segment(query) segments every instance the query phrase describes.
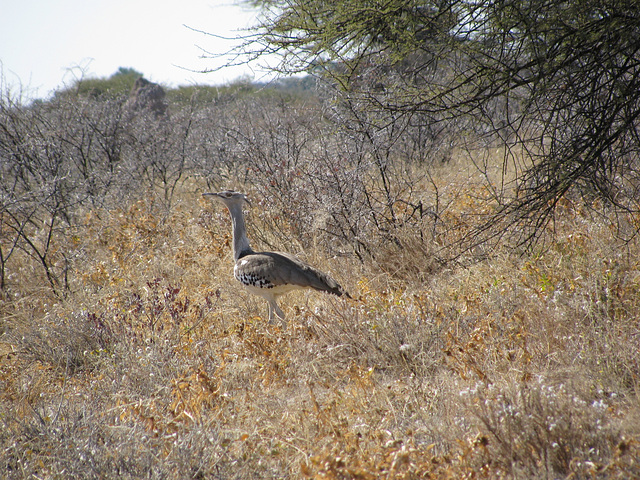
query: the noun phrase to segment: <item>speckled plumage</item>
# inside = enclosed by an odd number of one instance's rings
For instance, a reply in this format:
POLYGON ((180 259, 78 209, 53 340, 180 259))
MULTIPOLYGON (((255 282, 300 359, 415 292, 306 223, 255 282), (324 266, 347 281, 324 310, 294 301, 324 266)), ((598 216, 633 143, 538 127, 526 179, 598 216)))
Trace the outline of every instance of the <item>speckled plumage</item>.
POLYGON ((254 252, 251 248, 247 239, 242 208, 243 203, 248 202, 244 194, 230 191, 224 191, 217 193, 207 193, 203 195, 211 195, 223 202, 230 212, 233 225, 233 248, 235 263, 234 276, 251 293, 261 296, 267 300, 269 307, 269 322, 273 321, 274 313, 284 320, 284 314, 276 302, 277 297, 296 289, 309 288, 337 295, 350 297, 334 279, 320 271, 289 254, 281 252, 254 252))

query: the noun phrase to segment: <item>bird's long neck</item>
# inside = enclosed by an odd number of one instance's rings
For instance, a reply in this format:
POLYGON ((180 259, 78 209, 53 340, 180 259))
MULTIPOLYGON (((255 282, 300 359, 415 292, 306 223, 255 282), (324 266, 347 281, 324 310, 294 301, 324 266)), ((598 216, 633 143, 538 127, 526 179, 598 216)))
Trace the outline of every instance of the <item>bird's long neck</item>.
POLYGON ((246 233, 244 218, 241 205, 235 204, 228 207, 232 219, 233 231, 233 248, 234 260, 236 261, 243 256, 253 252, 250 246, 246 233))

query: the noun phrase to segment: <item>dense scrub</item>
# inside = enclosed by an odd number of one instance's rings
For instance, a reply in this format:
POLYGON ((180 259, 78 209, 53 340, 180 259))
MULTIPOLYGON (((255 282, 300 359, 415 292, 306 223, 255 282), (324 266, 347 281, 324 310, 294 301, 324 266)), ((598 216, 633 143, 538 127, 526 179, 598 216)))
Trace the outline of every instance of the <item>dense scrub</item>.
POLYGON ((639 249, 636 239, 619 242, 612 224, 638 226, 638 217, 607 219, 606 207, 565 197, 542 242, 528 252, 511 249, 508 235, 490 247, 465 248, 464 236, 492 210, 490 168, 501 169, 500 147, 456 142, 453 134, 435 134, 407 124, 400 135, 390 129, 373 138, 364 129, 340 128, 341 112, 327 99, 303 92, 292 96, 263 90, 259 95, 231 93, 202 101, 171 102, 165 118, 126 108, 126 100, 66 96, 28 107, 5 97, 0 114, 2 167, 0 377, 0 466, 9 478, 467 478, 630 478, 640 476, 639 249), (287 249, 334 275, 354 297, 353 301, 301 292, 291 294, 281 303, 289 319, 286 328, 266 323, 264 302, 240 290, 231 278, 230 223, 225 210, 201 197, 201 192, 229 187, 246 191, 254 205, 248 213, 249 233, 256 247, 287 249))

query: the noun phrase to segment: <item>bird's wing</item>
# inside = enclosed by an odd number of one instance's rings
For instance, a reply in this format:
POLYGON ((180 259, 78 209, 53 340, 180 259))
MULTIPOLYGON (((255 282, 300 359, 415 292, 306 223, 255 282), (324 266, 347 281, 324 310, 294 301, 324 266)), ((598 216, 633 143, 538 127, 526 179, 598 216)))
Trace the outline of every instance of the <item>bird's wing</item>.
POLYGON ((344 294, 348 295, 334 279, 320 271, 289 254, 280 252, 260 252, 240 258, 238 262, 238 268, 245 274, 258 278, 263 278, 275 286, 293 285, 302 288, 311 288, 340 296, 344 294))

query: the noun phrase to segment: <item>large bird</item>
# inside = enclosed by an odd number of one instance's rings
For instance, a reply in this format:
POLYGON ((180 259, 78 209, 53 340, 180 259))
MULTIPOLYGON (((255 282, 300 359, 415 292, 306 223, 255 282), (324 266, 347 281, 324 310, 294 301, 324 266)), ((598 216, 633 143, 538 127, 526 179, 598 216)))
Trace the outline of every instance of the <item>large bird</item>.
POLYGON ((278 297, 293 290, 309 288, 340 296, 344 295, 351 299, 349 294, 330 276, 303 262, 294 256, 286 253, 278 252, 255 252, 250 246, 247 236, 242 208, 245 203, 250 204, 245 194, 228 190, 215 193, 204 193, 205 196, 212 196, 223 203, 227 208, 231 216, 233 228, 233 253, 235 262, 234 277, 245 286, 248 291, 262 297, 268 302, 269 310, 269 321, 272 322, 274 313, 284 321, 285 315, 276 302, 278 297))

